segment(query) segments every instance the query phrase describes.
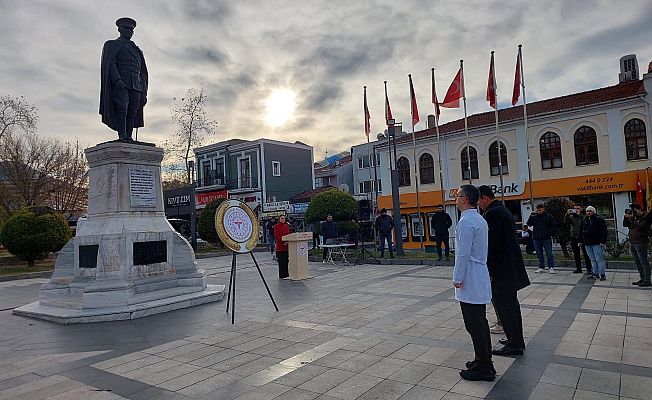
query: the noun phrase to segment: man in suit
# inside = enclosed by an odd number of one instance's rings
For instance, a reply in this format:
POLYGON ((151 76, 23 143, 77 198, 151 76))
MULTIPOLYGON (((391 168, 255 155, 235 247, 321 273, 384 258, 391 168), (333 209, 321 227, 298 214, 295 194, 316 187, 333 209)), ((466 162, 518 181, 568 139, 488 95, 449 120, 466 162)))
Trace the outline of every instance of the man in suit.
POLYGON ((523 354, 525 347, 521 313, 516 291, 531 285, 524 264, 521 251, 516 236, 514 218, 510 211, 495 196, 492 189, 488 185, 483 185, 478 188, 480 193, 479 206, 484 211, 483 215, 487 223, 489 232, 487 261, 487 265, 491 279, 492 299, 495 310, 501 322, 507 338, 504 342, 504 346, 500 349, 492 350, 492 354, 502 356, 523 354))
POLYGON ((442 260, 442 251, 441 247, 444 243, 445 251, 445 256, 448 262, 450 250, 449 245, 449 230, 452 225, 451 217, 445 212, 443 204, 436 205, 437 211, 431 216, 431 227, 435 234, 435 240, 438 256, 438 261, 442 260))
POLYGON ((119 38, 105 42, 102 52, 100 105, 99 112, 102 116, 102 122, 117 132, 120 141, 133 141, 132 136, 133 128, 144 127, 143 108, 147 101, 148 74, 143 53, 131 40, 137 22, 130 18, 121 18, 116 21, 120 34, 119 38))

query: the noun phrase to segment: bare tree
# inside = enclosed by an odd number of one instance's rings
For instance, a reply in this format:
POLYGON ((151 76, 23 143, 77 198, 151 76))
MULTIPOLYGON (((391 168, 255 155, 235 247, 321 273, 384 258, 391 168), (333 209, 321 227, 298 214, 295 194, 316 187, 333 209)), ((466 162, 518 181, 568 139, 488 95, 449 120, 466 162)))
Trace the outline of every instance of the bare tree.
POLYGON ((0 99, 0 140, 7 135, 9 135, 19 129, 25 132, 35 132, 38 120, 37 110, 35 106, 30 103, 23 97, 18 97, 2 96, 0 99))
POLYGON ((88 165, 83 151, 80 147, 78 142, 73 143, 64 143, 61 147, 59 157, 59 162, 50 173, 49 185, 45 189, 49 194, 49 200, 48 204, 55 210, 63 214, 66 219, 70 220, 75 214, 86 210, 88 197, 88 165))
POLYGON ((216 121, 209 119, 206 109, 206 103, 207 99, 203 91, 203 88, 198 91, 192 88, 187 91, 186 96, 177 101, 176 97, 171 108, 171 117, 176 126, 176 130, 172 137, 166 141, 164 146, 172 159, 182 162, 186 173, 186 180, 189 185, 191 182, 191 171, 189 161, 195 157, 191 150, 195 147, 201 146, 207 137, 214 134, 217 123, 216 121))

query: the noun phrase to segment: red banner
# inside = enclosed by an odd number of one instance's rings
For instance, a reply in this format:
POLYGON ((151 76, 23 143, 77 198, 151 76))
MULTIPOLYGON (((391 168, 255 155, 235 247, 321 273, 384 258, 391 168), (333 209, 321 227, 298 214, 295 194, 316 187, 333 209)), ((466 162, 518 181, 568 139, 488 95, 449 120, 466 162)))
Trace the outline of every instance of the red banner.
POLYGON ((197 209, 205 207, 210 202, 219 198, 228 198, 228 190, 220 190, 218 191, 214 191, 198 193, 195 194, 196 206, 197 209))

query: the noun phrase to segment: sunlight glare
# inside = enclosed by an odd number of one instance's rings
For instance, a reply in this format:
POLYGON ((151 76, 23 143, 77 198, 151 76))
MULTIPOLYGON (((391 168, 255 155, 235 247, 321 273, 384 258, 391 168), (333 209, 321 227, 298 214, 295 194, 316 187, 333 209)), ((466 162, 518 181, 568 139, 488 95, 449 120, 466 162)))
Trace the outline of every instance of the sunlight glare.
POLYGON ((272 127, 280 127, 293 118, 296 105, 296 94, 294 91, 287 89, 275 89, 265 101, 266 109, 266 115, 265 119, 268 125, 272 127))

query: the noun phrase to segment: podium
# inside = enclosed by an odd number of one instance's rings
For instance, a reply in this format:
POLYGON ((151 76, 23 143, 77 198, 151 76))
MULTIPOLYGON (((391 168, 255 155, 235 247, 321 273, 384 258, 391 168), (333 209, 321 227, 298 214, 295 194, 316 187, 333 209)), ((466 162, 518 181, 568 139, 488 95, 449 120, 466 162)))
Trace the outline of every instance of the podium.
POLYGON ((289 259, 288 271, 290 280, 301 280, 310 278, 308 267, 308 242, 312 239, 313 235, 312 232, 299 232, 283 236, 282 240, 288 243, 289 259))

